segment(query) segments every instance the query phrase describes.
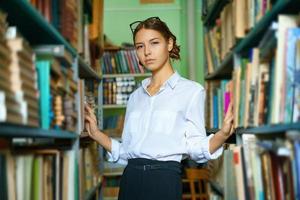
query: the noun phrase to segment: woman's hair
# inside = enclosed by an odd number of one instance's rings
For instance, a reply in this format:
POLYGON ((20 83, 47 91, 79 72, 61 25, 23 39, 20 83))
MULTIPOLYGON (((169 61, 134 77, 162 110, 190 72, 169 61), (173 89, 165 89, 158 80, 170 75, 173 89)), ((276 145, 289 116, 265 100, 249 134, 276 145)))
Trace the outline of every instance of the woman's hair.
POLYGON ((135 43, 135 37, 139 30, 143 29, 151 29, 160 32, 167 42, 171 38, 173 41, 173 47, 171 51, 169 53, 170 58, 177 60, 181 59, 180 58, 180 47, 176 42, 176 37, 169 29, 165 22, 161 21, 158 17, 152 17, 142 21, 141 21, 133 31, 133 40, 135 43))

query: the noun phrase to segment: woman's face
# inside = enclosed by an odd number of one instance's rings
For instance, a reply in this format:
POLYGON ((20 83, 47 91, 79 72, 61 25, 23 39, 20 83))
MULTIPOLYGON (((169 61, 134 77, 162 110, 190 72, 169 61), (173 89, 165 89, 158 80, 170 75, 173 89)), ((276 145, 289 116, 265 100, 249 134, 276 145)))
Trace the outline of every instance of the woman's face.
POLYGON ((173 43, 171 39, 167 42, 160 32, 150 29, 146 29, 142 28, 144 29, 139 30, 136 35, 135 38, 135 46, 137 53, 138 58, 141 63, 149 70, 152 71, 156 71, 160 69, 165 66, 165 65, 169 60, 169 51, 171 51, 173 47, 173 43))

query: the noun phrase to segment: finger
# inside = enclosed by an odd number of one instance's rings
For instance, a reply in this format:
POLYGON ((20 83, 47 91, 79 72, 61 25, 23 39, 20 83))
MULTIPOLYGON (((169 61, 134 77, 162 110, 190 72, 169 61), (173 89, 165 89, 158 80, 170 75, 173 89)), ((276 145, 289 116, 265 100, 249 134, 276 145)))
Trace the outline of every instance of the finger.
POLYGON ((90 123, 94 123, 94 120, 89 116, 85 116, 85 121, 89 122, 90 123))
POLYGON ((93 110, 91 108, 87 107, 86 108, 87 113, 86 114, 90 116, 96 121, 97 121, 97 119, 95 115, 93 110))
POLYGON ((85 104, 85 110, 90 113, 93 113, 93 109, 87 104, 85 104))
POLYGON ((228 116, 226 120, 224 120, 225 122, 229 124, 233 123, 234 118, 231 114, 231 116, 228 116))

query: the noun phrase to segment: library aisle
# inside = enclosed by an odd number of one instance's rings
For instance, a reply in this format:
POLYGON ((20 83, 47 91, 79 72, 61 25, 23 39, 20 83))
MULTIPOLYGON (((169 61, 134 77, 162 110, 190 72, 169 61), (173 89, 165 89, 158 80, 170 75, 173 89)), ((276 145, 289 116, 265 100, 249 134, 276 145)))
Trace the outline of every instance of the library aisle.
POLYGON ((143 80, 152 76, 151 72, 139 62, 130 24, 136 21, 142 21, 150 17, 158 17, 167 24, 180 46, 180 61, 171 60, 174 70, 183 77, 199 83, 205 88, 205 128, 207 136, 218 133, 223 125, 223 120, 230 103, 233 104, 234 134, 225 141, 221 157, 199 164, 184 154, 181 166, 182 200, 271 200, 300 199, 300 0, 105 0, 7 0, 0 3, 0 200, 118 200, 122 175, 127 165, 109 161, 109 153, 88 135, 85 106, 89 106, 96 117, 98 128, 115 141, 121 143, 123 130, 126 125, 125 114, 130 95, 141 86, 143 80))

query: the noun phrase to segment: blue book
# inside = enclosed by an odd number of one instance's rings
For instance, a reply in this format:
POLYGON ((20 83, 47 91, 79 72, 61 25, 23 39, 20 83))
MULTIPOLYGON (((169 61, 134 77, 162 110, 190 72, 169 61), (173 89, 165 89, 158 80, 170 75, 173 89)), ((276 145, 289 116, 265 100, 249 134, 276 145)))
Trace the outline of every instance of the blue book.
POLYGON ((51 109, 50 104, 50 98, 51 100, 50 93, 50 71, 51 61, 42 60, 40 61, 36 61, 36 66, 38 74, 38 86, 40 93, 40 122, 41 128, 45 129, 49 129, 50 127, 51 109))
POLYGON ((299 141, 295 141, 294 145, 295 151, 295 162, 296 174, 293 175, 295 176, 293 176, 295 180, 296 184, 295 191, 295 198, 298 200, 300 200, 300 141, 298 140, 299 141))
POLYGON ((218 117, 218 97, 216 93, 213 97, 213 113, 214 111, 213 116, 213 128, 218 128, 218 120, 219 122, 218 117))
MULTIPOLYGON (((298 41, 300 41, 300 28, 291 28, 287 30, 286 53, 286 59, 285 80, 285 111, 284 115, 285 123, 291 123, 293 120, 293 108, 296 100, 298 99, 294 98, 295 94, 297 76, 296 78, 295 73, 296 75, 297 57, 296 53, 297 45, 298 41)), ((299 91, 299 87, 298 85, 298 89, 299 91)))

